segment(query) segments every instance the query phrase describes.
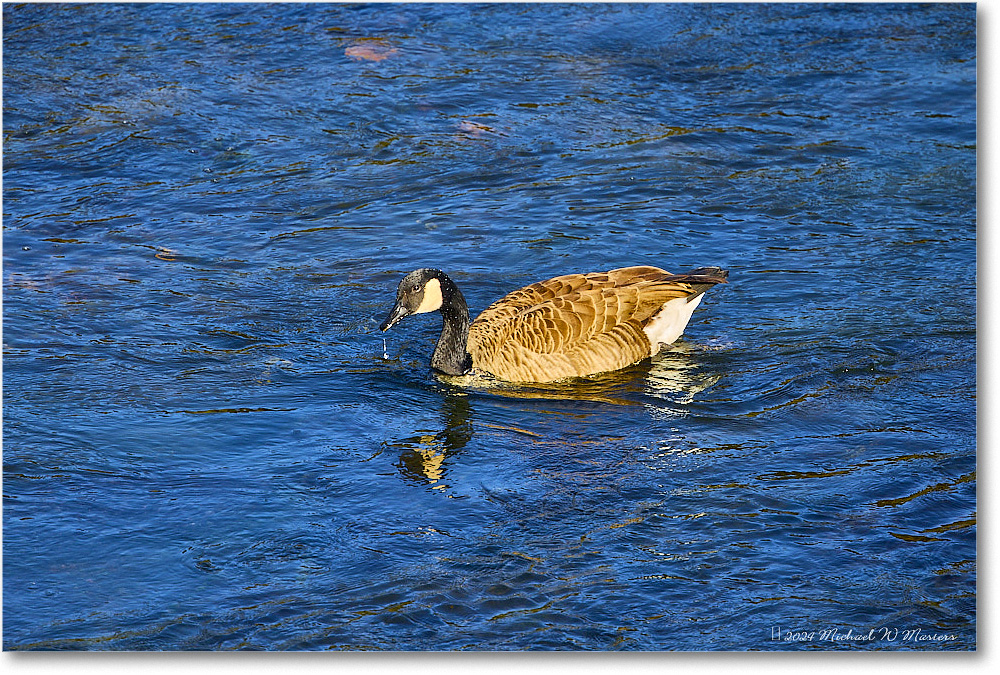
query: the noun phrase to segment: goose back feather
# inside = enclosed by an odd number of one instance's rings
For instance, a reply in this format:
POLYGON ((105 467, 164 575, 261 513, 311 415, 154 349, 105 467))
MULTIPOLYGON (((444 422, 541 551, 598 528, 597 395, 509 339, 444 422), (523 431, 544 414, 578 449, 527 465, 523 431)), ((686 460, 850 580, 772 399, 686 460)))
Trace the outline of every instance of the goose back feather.
MULTIPOLYGON (((672 301, 681 300, 689 309, 670 312, 677 315, 676 322, 686 323, 705 289, 726 280, 722 270, 705 268, 686 275, 674 275, 656 267, 638 266, 597 273, 564 275, 516 290, 492 304, 477 317, 470 327, 468 342, 474 368, 488 372, 502 379, 514 381, 542 382, 621 369, 655 354, 661 345, 644 330, 672 301)), ((668 342, 675 340, 683 329, 682 325, 668 342)))

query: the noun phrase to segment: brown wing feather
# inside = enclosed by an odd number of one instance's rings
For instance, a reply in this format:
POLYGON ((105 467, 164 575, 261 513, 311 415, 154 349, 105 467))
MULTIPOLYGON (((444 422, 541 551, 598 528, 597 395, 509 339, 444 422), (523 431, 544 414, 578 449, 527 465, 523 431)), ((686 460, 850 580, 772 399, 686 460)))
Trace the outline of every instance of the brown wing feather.
POLYGON ((707 276, 672 275, 656 267, 638 266, 598 273, 565 275, 524 287, 502 298, 483 311, 470 327, 469 346, 475 367, 507 380, 542 382, 615 370, 637 362, 650 355, 650 343, 642 328, 667 300, 692 295, 702 290, 696 286, 724 281, 707 276))

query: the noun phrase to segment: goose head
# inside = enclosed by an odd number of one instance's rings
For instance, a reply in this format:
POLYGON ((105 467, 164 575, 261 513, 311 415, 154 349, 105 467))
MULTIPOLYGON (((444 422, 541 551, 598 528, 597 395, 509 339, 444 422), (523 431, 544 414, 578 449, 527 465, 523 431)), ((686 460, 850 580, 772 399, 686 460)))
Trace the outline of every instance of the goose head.
POLYGON ((439 270, 428 268, 421 268, 406 275, 400 282, 397 288, 395 304, 387 318, 380 326, 380 330, 384 332, 406 317, 415 314, 437 311, 442 307, 444 300, 442 285, 442 280, 448 280, 445 274, 439 270))

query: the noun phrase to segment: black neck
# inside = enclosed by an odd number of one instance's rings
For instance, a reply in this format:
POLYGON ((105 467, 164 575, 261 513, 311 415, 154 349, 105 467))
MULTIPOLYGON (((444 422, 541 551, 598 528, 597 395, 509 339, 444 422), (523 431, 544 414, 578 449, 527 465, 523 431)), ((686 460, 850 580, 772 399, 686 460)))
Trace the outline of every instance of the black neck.
POLYGON ((451 375, 461 375, 471 370, 472 360, 467 348, 470 321, 468 306, 459 288, 444 274, 440 279, 442 290, 442 305, 440 311, 443 321, 443 328, 430 362, 433 369, 451 375))

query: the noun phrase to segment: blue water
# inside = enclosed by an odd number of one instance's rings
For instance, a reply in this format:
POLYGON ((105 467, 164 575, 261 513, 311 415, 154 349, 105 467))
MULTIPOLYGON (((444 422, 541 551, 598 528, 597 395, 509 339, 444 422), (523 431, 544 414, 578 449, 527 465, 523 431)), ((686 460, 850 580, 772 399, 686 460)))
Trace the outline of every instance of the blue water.
POLYGON ((162 650, 967 650, 976 648, 976 17, 974 4, 910 5, 473 5, 3 4, 3 647, 7 649, 162 650), (712 289, 673 350, 620 373, 538 388, 460 386, 437 378, 427 367, 440 324, 435 314, 409 319, 384 336, 378 331, 402 274, 421 266, 441 267, 457 280, 475 313, 511 289, 555 275, 643 264, 679 271, 714 264, 730 270, 730 284, 712 289))

